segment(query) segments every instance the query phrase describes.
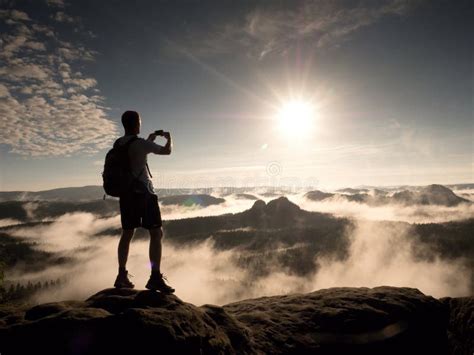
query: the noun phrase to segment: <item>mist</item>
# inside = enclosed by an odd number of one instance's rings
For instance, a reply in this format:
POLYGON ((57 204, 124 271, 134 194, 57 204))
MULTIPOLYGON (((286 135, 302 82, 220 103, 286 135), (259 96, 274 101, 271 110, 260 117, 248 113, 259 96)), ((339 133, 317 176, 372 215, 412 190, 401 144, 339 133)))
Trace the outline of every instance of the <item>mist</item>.
MULTIPOLYGON (((377 221, 396 221, 412 223, 441 223, 451 221, 459 221, 474 217, 474 204, 470 203, 460 203, 459 205, 450 207, 433 205, 418 205, 406 206, 398 204, 388 204, 376 206, 350 201, 343 199, 330 199, 322 201, 312 201, 304 197, 304 192, 296 192, 292 194, 282 193, 281 196, 285 196, 304 210, 317 212, 330 213, 339 217, 347 217, 377 221)), ((196 205, 189 206, 173 205, 160 206, 161 212, 164 219, 177 219, 218 215, 226 213, 236 213, 241 212, 252 207, 255 200, 238 199, 235 194, 222 196, 218 194, 211 194, 216 197, 223 197, 227 200, 223 203, 204 207, 196 205)), ((248 191, 257 198, 267 202, 278 197, 278 194, 270 197, 255 191, 248 191)), ((473 190, 462 190, 465 195, 473 190)))
MULTIPOLYGON (((180 219, 204 216, 211 216, 220 215, 228 213, 238 213, 251 208, 255 201, 256 200, 250 199, 238 198, 236 194, 220 194, 216 192, 209 194, 214 197, 221 197, 225 199, 225 202, 213 205, 203 207, 198 205, 185 206, 181 205, 160 205, 160 209, 163 219, 180 219)), ((267 202, 279 196, 268 196, 252 191, 251 190, 251 195, 255 196, 255 198, 267 202)), ((286 193, 285 196, 290 197, 286 193)))
POLYGON ((412 231, 409 225, 391 224, 385 224, 364 220, 357 220, 356 228, 350 236, 351 242, 349 258, 343 261, 336 261, 324 256, 318 260, 321 267, 320 271, 314 276, 312 284, 314 288, 324 288, 337 286, 370 287, 384 285, 419 288, 423 293, 439 298, 447 296, 456 297, 469 295, 472 276, 470 271, 462 260, 448 262, 435 256, 433 261, 417 260, 414 255, 411 235, 412 231))
POLYGON ((160 209, 163 219, 181 219, 202 216, 210 216, 219 215, 227 213, 236 213, 241 212, 252 207, 254 200, 238 199, 230 195, 225 197, 226 201, 222 203, 203 207, 198 205, 185 206, 181 205, 160 205, 160 209))
POLYGON ((420 205, 406 206, 395 204, 389 204, 378 206, 372 206, 367 204, 337 199, 324 201, 312 201, 305 198, 301 194, 287 196, 290 200, 295 203, 305 210, 330 213, 342 217, 351 217, 359 219, 364 219, 376 221, 399 221, 411 223, 439 223, 463 220, 474 217, 474 204, 462 203, 453 207, 429 205, 420 205))
POLYGON ((4 219, 0 219, 0 227, 2 227, 14 225, 21 224, 22 222, 18 220, 10 218, 6 218, 4 219))
MULTIPOLYGON (((469 295, 472 274, 462 260, 447 261, 434 257, 429 261, 417 259, 413 252, 412 231, 409 224, 382 223, 376 220, 406 220, 411 222, 430 221, 444 221, 448 212, 453 219, 472 216, 472 207, 441 208, 435 207, 399 208, 392 206, 374 208, 351 203, 315 203, 302 200, 301 196, 294 195, 288 197, 305 209, 329 212, 354 218, 355 228, 347 231, 350 245, 348 258, 342 261, 319 255, 314 261, 317 271, 305 277, 293 275, 275 265, 268 276, 257 278, 246 270, 236 266, 234 260, 246 252, 234 249, 226 251, 214 249, 212 237, 194 246, 177 247, 166 240, 166 230, 163 245, 162 270, 180 298, 197 305, 208 303, 221 305, 242 299, 296 292, 308 292, 323 288, 338 286, 363 286, 370 287, 384 285, 414 287, 429 295, 439 298, 447 296, 455 297, 469 295)), ((65 265, 52 266, 38 272, 25 271, 21 265, 7 272, 6 279, 18 281, 36 281, 60 278, 64 281, 59 288, 49 289, 35 295, 33 302, 48 302, 67 299, 83 299, 105 288, 112 287, 117 271, 117 247, 120 235, 102 235, 104 231, 120 227, 120 215, 109 218, 99 218, 89 213, 68 213, 48 224, 36 226, 8 226, 5 231, 12 236, 37 243, 35 248, 71 257, 74 261, 65 265)), ((127 267, 137 288, 142 289, 149 276, 148 239, 134 239, 131 245, 127 267)), ((169 206, 163 209, 164 219, 185 218, 196 215, 209 215, 236 212, 251 207, 253 200, 229 200, 225 206, 219 205, 197 209, 169 206)), ((11 221, 0 220, 0 225, 11 225, 11 221)))

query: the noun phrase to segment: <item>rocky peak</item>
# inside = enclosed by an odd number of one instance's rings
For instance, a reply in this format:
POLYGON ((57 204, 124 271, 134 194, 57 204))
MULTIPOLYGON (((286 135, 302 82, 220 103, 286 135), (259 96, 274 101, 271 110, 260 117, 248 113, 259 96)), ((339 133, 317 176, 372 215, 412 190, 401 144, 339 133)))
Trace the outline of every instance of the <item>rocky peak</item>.
POLYGON ((276 199, 270 201, 266 206, 266 211, 268 214, 281 213, 288 213, 299 212, 301 209, 298 205, 290 201, 289 201, 287 197, 282 196, 276 199))

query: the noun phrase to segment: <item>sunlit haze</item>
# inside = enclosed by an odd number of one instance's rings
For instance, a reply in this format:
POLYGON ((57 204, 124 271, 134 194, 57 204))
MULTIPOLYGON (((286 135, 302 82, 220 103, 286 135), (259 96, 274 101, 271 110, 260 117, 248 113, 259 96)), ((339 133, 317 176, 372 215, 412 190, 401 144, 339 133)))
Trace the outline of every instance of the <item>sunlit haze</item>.
POLYGON ((174 154, 168 157, 149 156, 155 187, 286 185, 331 188, 364 185, 389 185, 469 182, 473 180, 472 43, 471 1, 402 1, 394 0, 350 2, 325 1, 241 2, 224 1, 168 2, 141 0, 133 2, 84 1, 2 1, 2 42, 0 79, 0 134, 0 190, 32 190, 100 184, 104 157, 114 140, 123 134, 119 116, 126 110, 136 110, 141 114, 143 138, 156 129, 170 130, 174 139, 174 154), (279 165, 278 174, 268 174, 269 166, 279 165))

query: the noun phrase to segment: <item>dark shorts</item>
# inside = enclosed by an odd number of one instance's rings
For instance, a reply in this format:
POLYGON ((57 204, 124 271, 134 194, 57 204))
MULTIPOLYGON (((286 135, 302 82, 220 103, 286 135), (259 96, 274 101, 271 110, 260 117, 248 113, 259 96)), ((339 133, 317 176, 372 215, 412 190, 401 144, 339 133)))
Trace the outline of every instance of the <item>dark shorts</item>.
POLYGON ((132 192, 120 197, 119 201, 121 217, 121 224, 123 229, 133 229, 139 227, 147 229, 157 228, 162 226, 161 214, 158 202, 158 196, 149 192, 142 194, 138 194, 132 192))

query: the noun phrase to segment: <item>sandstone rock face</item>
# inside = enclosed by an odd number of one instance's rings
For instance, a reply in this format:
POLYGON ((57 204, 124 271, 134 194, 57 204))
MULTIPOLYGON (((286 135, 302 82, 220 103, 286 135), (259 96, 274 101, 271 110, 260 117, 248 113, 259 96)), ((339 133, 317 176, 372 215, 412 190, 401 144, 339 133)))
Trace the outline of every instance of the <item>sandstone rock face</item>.
POLYGON ((451 353, 456 354, 461 354, 472 355, 474 352, 474 297, 464 297, 460 298, 442 298, 441 300, 449 310, 449 322, 447 330, 451 353))
POLYGON ((416 289, 408 288, 378 287, 373 289, 367 288, 330 288, 303 295, 299 294, 262 298, 242 301, 224 306, 225 310, 232 314, 240 321, 252 329, 252 334, 257 350, 262 352, 271 347, 274 354, 306 353, 339 354, 352 353, 399 354, 404 352, 446 354, 447 350, 446 324, 447 316, 446 309, 438 300, 426 296, 416 289))
POLYGON ((123 289, 105 289, 83 301, 68 301, 38 305, 26 311, 23 320, 0 328, 0 344, 2 354, 34 353, 57 354, 104 354, 117 353, 121 354, 160 353, 189 354, 209 354, 252 353, 249 333, 236 320, 228 315, 219 307, 198 307, 184 302, 174 295, 165 295, 158 292, 123 289))
POLYGON ((13 318, 7 314, 0 315, 0 354, 42 353, 53 354, 142 354, 331 354, 410 354, 414 353, 445 354, 455 350, 459 353, 472 353, 472 341, 458 342, 464 337, 472 336, 473 298, 437 300, 411 288, 377 287, 373 288, 329 288, 306 294, 293 294, 240 301, 223 306, 205 305, 198 307, 182 301, 176 296, 147 291, 124 289, 105 289, 83 301, 66 301, 39 305, 16 314, 13 318))

